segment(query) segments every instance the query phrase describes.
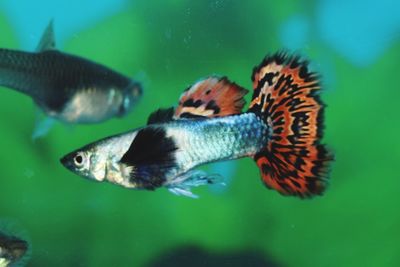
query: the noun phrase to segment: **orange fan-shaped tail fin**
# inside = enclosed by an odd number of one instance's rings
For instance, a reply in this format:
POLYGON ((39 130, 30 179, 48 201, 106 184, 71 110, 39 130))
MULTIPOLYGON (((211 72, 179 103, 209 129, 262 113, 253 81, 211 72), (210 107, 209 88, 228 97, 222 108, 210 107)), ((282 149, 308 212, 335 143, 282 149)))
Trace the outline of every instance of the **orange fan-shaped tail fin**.
POLYGON ((299 57, 291 57, 284 54, 277 54, 265 58, 261 64, 255 68, 252 76, 254 91, 249 111, 258 114, 264 121, 270 129, 269 143, 253 157, 261 171, 263 182, 270 188, 274 189, 285 195, 293 195, 301 197, 307 197, 322 194, 327 184, 326 176, 328 163, 332 160, 332 156, 321 143, 323 124, 323 105, 318 95, 320 88, 317 74, 309 72, 306 61, 301 61, 299 57))

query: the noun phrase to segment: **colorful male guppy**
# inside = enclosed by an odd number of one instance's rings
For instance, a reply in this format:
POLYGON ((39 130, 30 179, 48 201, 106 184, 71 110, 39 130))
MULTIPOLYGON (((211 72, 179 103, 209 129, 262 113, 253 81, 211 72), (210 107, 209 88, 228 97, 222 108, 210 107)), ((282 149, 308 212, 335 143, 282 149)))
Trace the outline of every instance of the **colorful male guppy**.
POLYGON ((28 52, 5 49, 0 49, 0 85, 12 88, 31 97, 46 115, 68 123, 97 123, 116 116, 122 116, 128 113, 135 104, 142 94, 142 89, 139 83, 111 69, 83 58, 55 50, 55 45, 52 22, 50 22, 42 37, 36 52, 28 52))
POLYGON ((333 157, 319 141, 322 137, 323 105, 318 96, 320 86, 316 74, 308 70, 307 63, 296 56, 288 56, 282 52, 266 57, 258 67, 254 68, 252 77, 254 91, 248 112, 241 112, 245 103, 244 96, 248 91, 225 78, 210 77, 194 84, 182 94, 177 108, 161 109, 150 115, 147 126, 125 133, 109 137, 88 145, 69 154, 61 159, 63 165, 77 174, 98 181, 106 181, 129 188, 153 190, 164 186, 174 193, 194 197, 190 190, 194 186, 216 182, 216 177, 193 168, 211 162, 235 159, 243 157, 252 157, 260 169, 262 178, 267 187, 272 188, 284 195, 294 195, 302 198, 322 194, 326 186, 328 164, 333 157))
POLYGON ((14 266, 13 264, 21 260, 22 257, 24 256, 28 249, 28 244, 27 242, 16 237, 7 235, 4 233, 0 232, 0 267, 3 267, 14 266))

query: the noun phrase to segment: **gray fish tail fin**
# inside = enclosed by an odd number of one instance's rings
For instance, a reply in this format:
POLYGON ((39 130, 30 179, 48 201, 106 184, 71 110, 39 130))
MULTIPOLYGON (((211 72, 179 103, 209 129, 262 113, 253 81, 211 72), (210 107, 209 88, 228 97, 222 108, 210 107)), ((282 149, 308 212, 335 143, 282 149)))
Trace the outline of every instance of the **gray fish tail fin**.
POLYGON ((22 51, 7 49, 0 49, 0 86, 7 87, 33 97, 39 92, 31 90, 33 88, 40 88, 41 83, 35 76, 28 73, 35 68, 34 59, 35 55, 32 53, 22 51))

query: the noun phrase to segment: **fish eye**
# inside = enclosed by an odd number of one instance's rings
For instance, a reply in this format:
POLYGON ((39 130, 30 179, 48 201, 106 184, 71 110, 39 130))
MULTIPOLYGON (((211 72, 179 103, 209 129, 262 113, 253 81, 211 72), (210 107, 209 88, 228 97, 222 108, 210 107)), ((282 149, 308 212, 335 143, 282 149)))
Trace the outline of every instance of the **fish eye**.
POLYGON ((84 156, 82 152, 79 152, 74 158, 74 162, 76 166, 80 167, 83 166, 84 160, 84 156))

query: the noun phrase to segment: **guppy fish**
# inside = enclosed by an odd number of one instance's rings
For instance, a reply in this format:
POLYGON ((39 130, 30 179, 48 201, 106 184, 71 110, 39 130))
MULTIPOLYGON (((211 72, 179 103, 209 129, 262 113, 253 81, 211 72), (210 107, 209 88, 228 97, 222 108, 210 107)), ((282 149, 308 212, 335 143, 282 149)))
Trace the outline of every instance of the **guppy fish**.
POLYGON ((322 137, 323 105, 318 96, 320 88, 316 74, 308 70, 307 63, 296 56, 288 56, 282 52, 266 57, 259 66, 254 68, 252 77, 254 91, 248 112, 241 113, 245 103, 244 96, 248 91, 224 77, 220 78, 212 76, 196 83, 190 87, 182 94, 177 108, 161 109, 150 115, 147 126, 103 139, 85 146, 63 157, 61 161, 64 166, 79 175, 99 182, 106 181, 128 188, 153 190, 162 187, 166 187, 175 194, 196 197, 190 190, 195 186, 219 182, 218 178, 195 169, 197 166, 212 162, 248 157, 253 158, 260 170, 262 179, 266 186, 274 189, 284 195, 293 195, 303 198, 322 194, 327 184, 327 168, 332 156, 320 142, 322 137))
POLYGON ((128 113, 135 104, 142 94, 142 89, 139 83, 107 67, 77 56, 72 55, 55 50, 55 45, 52 20, 43 35, 36 52, 28 52, 6 49, 0 49, 0 85, 14 89, 31 97, 38 106, 50 117, 69 123, 97 123, 116 116, 122 116, 128 113))
POLYGON ((19 262, 23 256, 24 256, 28 249, 28 243, 25 241, 16 237, 7 235, 4 233, 0 232, 0 267, 4 267, 13 266, 13 264, 19 262))

